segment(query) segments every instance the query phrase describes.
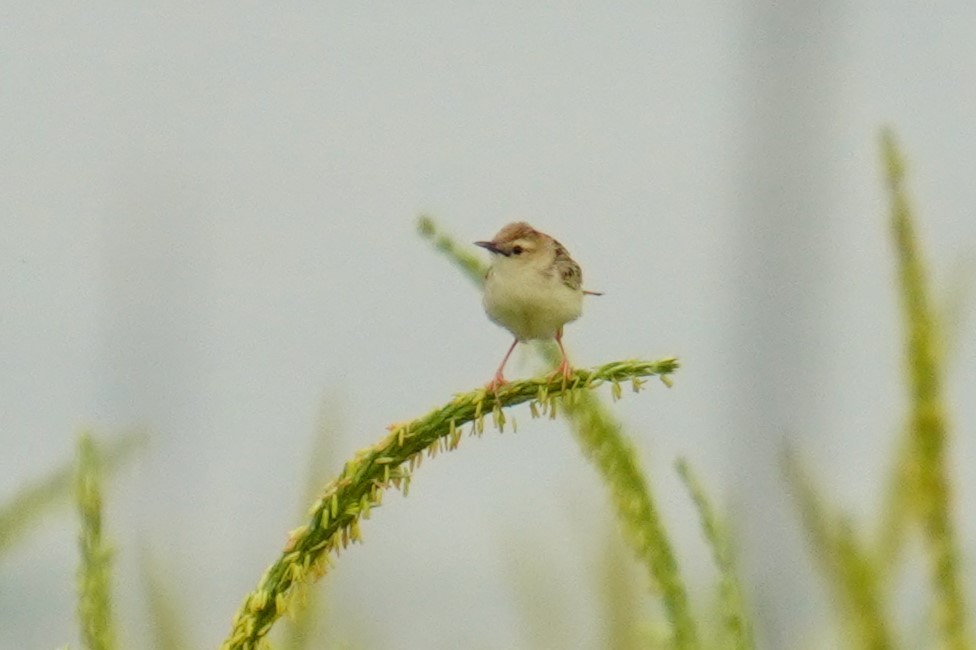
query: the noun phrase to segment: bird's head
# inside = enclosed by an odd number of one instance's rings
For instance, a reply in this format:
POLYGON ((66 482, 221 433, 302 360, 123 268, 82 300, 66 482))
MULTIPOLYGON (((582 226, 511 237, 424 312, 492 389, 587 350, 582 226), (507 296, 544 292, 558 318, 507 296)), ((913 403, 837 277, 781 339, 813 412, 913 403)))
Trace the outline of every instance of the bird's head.
POLYGON ((503 227, 492 240, 475 242, 475 244, 488 250, 493 256, 493 264, 502 264, 514 266, 536 266, 549 265, 553 259, 554 243, 552 238, 536 230, 526 223, 522 222, 514 222, 503 227))

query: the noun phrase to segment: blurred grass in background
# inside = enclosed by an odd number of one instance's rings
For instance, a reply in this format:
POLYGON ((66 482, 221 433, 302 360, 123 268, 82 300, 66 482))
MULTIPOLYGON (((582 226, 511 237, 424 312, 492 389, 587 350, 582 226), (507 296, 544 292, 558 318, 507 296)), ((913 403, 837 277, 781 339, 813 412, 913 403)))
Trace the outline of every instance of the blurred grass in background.
MULTIPOLYGON (((928 646, 957 650, 974 648, 969 605, 963 592, 960 545, 955 533, 952 483, 948 468, 950 435, 943 395, 945 348, 953 338, 942 334, 947 325, 936 316, 904 178, 904 163, 891 131, 882 134, 882 150, 905 331, 905 368, 910 388, 903 444, 885 486, 884 507, 875 521, 856 521, 828 503, 796 451, 786 450, 784 489, 791 489, 814 556, 833 603, 845 647, 878 649, 906 647, 905 639, 925 638, 928 646), (912 533, 919 537, 926 557, 929 589, 925 630, 907 629, 889 611, 895 574, 905 565, 905 541, 912 533)), ((647 581, 635 580, 633 561, 623 557, 619 540, 608 542, 593 587, 601 607, 603 647, 617 649, 642 648, 756 648, 752 628, 763 613, 749 610, 737 573, 734 541, 700 478, 695 477, 687 460, 676 465, 697 510, 717 568, 715 607, 693 613, 676 554, 656 510, 650 484, 622 427, 595 394, 583 389, 562 400, 557 411, 568 419, 583 452, 593 462, 611 496, 611 502, 632 555, 650 579, 650 592, 642 591, 647 581)), ((0 556, 27 540, 42 518, 75 495, 81 522, 78 612, 83 647, 102 650, 115 647, 119 623, 113 619, 111 604, 111 523, 102 525, 102 484, 146 442, 143 434, 98 442, 87 433, 80 436, 77 460, 28 485, 0 506, 0 556)), ((278 615, 286 609, 294 616, 278 627, 275 646, 293 650, 324 647, 362 647, 329 626, 329 595, 308 584, 298 605, 284 600, 285 593, 269 594, 277 614, 262 620, 262 628, 246 638, 229 639, 225 648, 260 647, 278 615)), ((143 574, 153 638, 147 645, 163 650, 192 647, 177 590, 158 560, 145 560, 143 574)), ((546 588, 515 574, 512 580, 512 597, 524 620, 526 648, 573 639, 568 630, 552 630, 552 621, 567 620, 544 608, 559 599, 545 596, 546 588)), ((460 246, 425 216, 419 222, 420 232, 477 284, 485 269, 467 247, 460 246)), ((334 460, 330 446, 338 425, 328 414, 309 456, 307 499, 314 502, 326 482, 320 471, 334 460)), ((449 433, 436 440, 438 449, 449 450, 460 441, 452 420, 449 433)), ((264 606, 249 597, 244 609, 264 606)), ((504 418, 493 406, 484 414, 504 418)), ((799 638, 796 647, 808 647, 810 643, 799 638)))

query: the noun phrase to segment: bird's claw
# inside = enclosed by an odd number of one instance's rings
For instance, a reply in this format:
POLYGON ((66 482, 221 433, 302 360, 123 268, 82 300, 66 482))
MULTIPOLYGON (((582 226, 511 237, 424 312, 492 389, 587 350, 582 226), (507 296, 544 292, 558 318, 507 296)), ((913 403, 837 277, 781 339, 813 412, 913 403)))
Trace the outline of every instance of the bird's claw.
POLYGON ((509 383, 503 376, 501 373, 497 373, 493 379, 486 384, 485 388, 488 392, 493 393, 497 393, 500 388, 505 385, 509 383))
POLYGON ((568 383, 572 378, 573 374, 573 369, 565 358, 564 358, 560 365, 553 371, 547 375, 547 379, 550 381, 557 378, 561 375, 564 384, 568 383))

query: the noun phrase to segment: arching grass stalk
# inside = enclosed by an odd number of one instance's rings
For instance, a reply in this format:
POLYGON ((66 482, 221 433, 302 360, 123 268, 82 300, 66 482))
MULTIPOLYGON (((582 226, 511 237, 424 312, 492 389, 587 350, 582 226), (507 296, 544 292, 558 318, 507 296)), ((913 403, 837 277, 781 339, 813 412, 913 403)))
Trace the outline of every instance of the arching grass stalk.
POLYGON ((972 647, 965 600, 959 581, 959 555, 950 514, 952 499, 946 456, 947 425, 942 394, 941 353, 936 321, 928 293, 927 280, 914 228, 912 213, 904 186, 904 164, 892 132, 885 130, 882 135, 882 150, 898 264, 899 283, 906 325, 906 352, 911 394, 910 434, 913 446, 914 474, 918 513, 929 558, 931 579, 934 591, 937 632, 941 647, 960 650, 972 647))
POLYGON ((338 554, 352 542, 360 540, 360 520, 369 517, 371 509, 381 505, 383 492, 391 487, 407 492, 412 471, 420 465, 425 454, 429 457, 457 448, 463 435, 462 427, 471 423, 471 434, 483 434, 485 417, 489 417, 499 431, 504 429, 508 419, 502 408, 528 402, 533 416, 544 415, 555 417, 560 406, 569 406, 603 383, 610 383, 615 396, 621 394, 621 383, 627 382, 637 391, 644 385, 642 378, 656 375, 663 378, 679 367, 676 359, 669 358, 656 361, 618 361, 589 370, 576 370, 566 383, 561 377, 520 380, 507 385, 496 395, 481 388, 455 397, 450 403, 414 420, 389 426, 390 433, 373 446, 359 451, 344 467, 338 477, 328 484, 309 510, 307 523, 292 532, 280 558, 266 571, 255 590, 246 597, 234 620, 232 631, 223 644, 224 649, 252 650, 259 647, 274 623, 292 604, 299 586, 325 574, 333 554, 338 554))
POLYGON ((102 538, 100 467, 94 444, 89 434, 85 433, 79 438, 76 480, 76 496, 80 514, 82 531, 79 542, 81 558, 78 587, 79 591, 78 614, 81 626, 83 644, 90 650, 109 650, 115 647, 114 630, 112 625, 109 590, 111 554, 102 538))
MULTIPOLYGON (((592 460, 611 493, 616 511, 629 543, 655 585, 660 586, 666 616, 671 626, 673 646, 680 649, 698 647, 697 635, 686 592, 672 548, 632 446, 616 421, 598 398, 590 394, 583 394, 564 410, 584 455, 592 460)), ((487 268, 467 247, 458 245, 451 237, 440 231, 430 217, 422 216, 417 224, 420 234, 429 240, 470 279, 478 286, 482 286, 487 268)), ((554 346, 549 346, 544 354, 551 365, 559 360, 554 346)), ((614 398, 619 397, 619 387, 615 387, 614 398)), ((667 374, 660 377, 668 384, 667 374)))

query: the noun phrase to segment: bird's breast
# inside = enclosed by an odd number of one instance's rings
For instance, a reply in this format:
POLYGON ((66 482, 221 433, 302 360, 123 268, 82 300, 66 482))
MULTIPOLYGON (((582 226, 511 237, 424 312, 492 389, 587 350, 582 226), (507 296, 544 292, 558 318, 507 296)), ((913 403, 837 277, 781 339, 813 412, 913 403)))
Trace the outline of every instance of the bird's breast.
POLYGON ((490 319, 509 330, 519 339, 548 339, 553 337, 558 329, 568 322, 575 320, 581 315, 582 291, 573 289, 564 284, 555 274, 545 274, 534 269, 523 269, 519 272, 511 272, 504 268, 493 268, 486 279, 483 302, 486 312, 490 319))

